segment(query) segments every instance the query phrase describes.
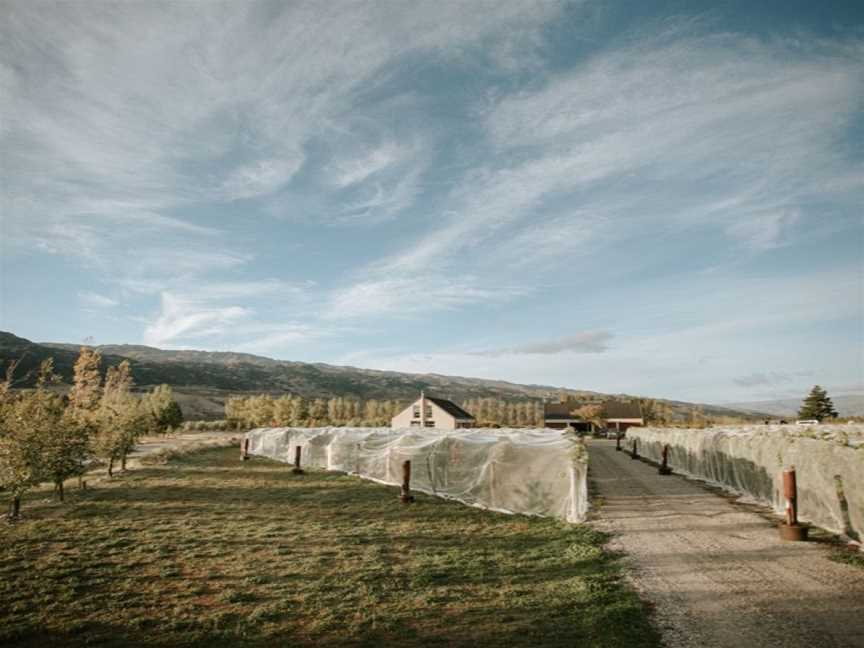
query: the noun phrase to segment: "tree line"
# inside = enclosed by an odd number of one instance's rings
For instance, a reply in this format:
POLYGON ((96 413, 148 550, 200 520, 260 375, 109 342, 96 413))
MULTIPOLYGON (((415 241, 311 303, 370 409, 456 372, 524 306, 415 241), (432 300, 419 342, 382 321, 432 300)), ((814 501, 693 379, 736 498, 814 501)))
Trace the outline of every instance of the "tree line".
MULTIPOLYGON (((262 394, 258 395, 229 397, 224 407, 228 427, 320 427, 324 426, 389 427, 392 418, 411 403, 399 400, 364 400, 350 397, 308 398, 290 394, 279 396, 262 394)), ((544 427, 544 404, 542 400, 507 401, 499 398, 487 397, 467 399, 461 402, 460 406, 474 416, 476 427, 544 427)), ((640 399, 645 420, 654 424, 671 423, 675 418, 670 405, 650 399, 640 399)), ((572 412, 585 420, 594 422, 599 428, 604 426, 602 403, 576 401, 581 405, 572 412)))
POLYGON ((170 386, 162 385, 140 396, 132 392, 134 384, 128 360, 107 368, 103 381, 100 354, 94 349, 82 347, 74 368, 73 386, 66 397, 55 388, 61 379, 55 372, 52 358, 42 362, 34 389, 12 390, 17 362, 10 363, 0 387, 0 488, 10 499, 10 518, 18 518, 22 496, 29 490, 43 482, 53 483, 56 495, 62 502, 64 498, 63 484, 67 479, 78 477, 82 487, 82 475, 98 461, 106 465, 110 477, 117 463, 125 470, 127 456, 142 435, 155 432, 164 432, 182 423, 182 411, 173 399, 170 386))
POLYGON ((336 397, 328 399, 318 398, 310 399, 288 394, 277 397, 266 394, 261 395, 228 397, 225 406, 225 415, 230 424, 239 427, 275 427, 280 426, 303 427, 340 426, 359 427, 376 427, 389 426, 392 418, 408 405, 398 400, 364 400, 352 398, 336 397))
MULTIPOLYGON (((304 427, 338 426, 361 427, 386 427, 390 425, 391 419, 411 403, 404 401, 348 398, 342 397, 308 399, 297 395, 262 395, 228 397, 225 406, 225 416, 230 426, 239 427, 274 427, 281 426, 304 427)), ((462 401, 461 407, 473 415, 478 426, 529 427, 543 426, 543 401, 529 401, 511 402, 495 398, 479 398, 462 401)))
POLYGON ((513 402, 497 398, 484 398, 468 399, 462 403, 462 407, 474 416, 477 427, 501 426, 506 427, 543 427, 544 415, 544 406, 542 401, 536 400, 513 402))

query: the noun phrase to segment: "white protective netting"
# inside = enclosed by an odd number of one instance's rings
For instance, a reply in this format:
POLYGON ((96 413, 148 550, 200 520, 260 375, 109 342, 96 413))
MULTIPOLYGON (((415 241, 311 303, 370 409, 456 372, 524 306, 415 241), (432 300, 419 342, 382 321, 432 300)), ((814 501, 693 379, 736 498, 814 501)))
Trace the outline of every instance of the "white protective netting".
POLYGON ((557 517, 574 523, 583 520, 587 512, 587 454, 579 441, 559 431, 536 429, 480 429, 458 430, 327 427, 323 428, 258 428, 247 433, 249 453, 289 463, 293 461, 295 445, 301 447, 302 465, 345 472, 386 484, 401 485, 402 462, 411 460, 411 489, 495 511, 557 517))
POLYGON ((864 539, 864 425, 826 424, 816 426, 768 425, 695 429, 661 428, 629 428, 626 435, 628 439, 637 439, 639 455, 660 462, 663 444, 669 444, 669 465, 674 471, 699 478, 733 490, 772 507, 779 514, 785 510, 782 485, 782 471, 794 465, 796 470, 799 518, 831 531, 844 534, 859 540, 864 539))

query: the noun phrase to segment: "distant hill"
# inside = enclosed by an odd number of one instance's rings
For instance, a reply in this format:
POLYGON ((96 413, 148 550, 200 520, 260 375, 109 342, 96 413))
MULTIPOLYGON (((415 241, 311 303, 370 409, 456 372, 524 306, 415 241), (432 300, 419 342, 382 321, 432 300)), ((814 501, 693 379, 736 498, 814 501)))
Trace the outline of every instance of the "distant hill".
MULTIPOLYGON (((800 399, 784 399, 726 404, 725 406, 738 410, 754 412, 764 412, 776 417, 795 418, 798 410, 801 406, 804 396, 800 399)), ((834 396, 828 392, 840 417, 857 416, 864 416, 864 394, 843 394, 834 396)))
MULTIPOLYGON (((143 387, 165 383, 172 386, 187 417, 215 418, 220 416, 225 398, 232 394, 265 393, 290 393, 312 398, 337 396, 376 399, 412 400, 422 390, 459 402, 472 398, 498 398, 510 401, 533 399, 558 399, 560 395, 586 399, 603 399, 609 396, 598 392, 539 385, 525 385, 503 381, 434 374, 414 374, 331 365, 277 360, 252 354, 185 350, 165 350, 141 345, 104 345, 96 347, 103 356, 103 368, 129 359, 136 385, 143 387)), ((66 382, 71 382, 73 367, 79 351, 79 345, 59 343, 35 343, 6 332, 0 332, 0 367, 4 370, 11 360, 22 358, 17 376, 31 373, 19 386, 31 385, 37 368, 44 359, 53 357, 56 370, 66 382)), ((661 401, 668 404, 676 415, 687 418, 696 406, 707 416, 732 416, 749 419, 757 419, 765 416, 731 408, 674 401, 661 401)), ((614 394, 622 398, 632 398, 625 394, 614 394)))

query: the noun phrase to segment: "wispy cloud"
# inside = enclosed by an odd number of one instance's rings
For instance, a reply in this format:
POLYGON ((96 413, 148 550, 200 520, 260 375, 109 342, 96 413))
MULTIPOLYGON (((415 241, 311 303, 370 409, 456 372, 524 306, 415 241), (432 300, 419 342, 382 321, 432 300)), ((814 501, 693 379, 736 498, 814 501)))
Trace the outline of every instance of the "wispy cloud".
POLYGON ((416 152, 415 147, 388 141, 375 148, 360 155, 347 159, 334 161, 332 181, 335 186, 342 188, 357 184, 395 165, 403 162, 408 157, 416 152))
POLYGON ((96 308, 108 308, 118 305, 118 301, 109 297, 90 291, 80 291, 78 294, 79 299, 84 306, 96 308))
POLYGON ((609 349, 608 343, 613 337, 612 333, 605 331, 585 331, 561 338, 506 348, 476 352, 476 354, 485 356, 520 355, 528 354, 535 355, 555 355, 561 353, 603 353, 609 349))
MULTIPOLYGON (((471 174, 452 195, 447 216, 410 248, 377 264, 382 271, 417 271, 487 243, 504 228, 524 230, 520 235, 529 240, 543 223, 542 214, 568 194, 583 213, 595 211, 614 219, 619 238, 674 225, 718 229, 753 249, 774 248, 792 235, 801 215, 797 206, 834 179, 847 175, 847 164, 834 143, 856 113, 864 85, 857 59, 862 49, 822 44, 815 55, 796 41, 757 42, 734 34, 695 38, 670 32, 659 39, 647 36, 626 47, 600 53, 573 72, 551 78, 544 88, 502 98, 485 111, 485 122, 497 159, 510 163, 471 174), (608 200, 633 205, 609 214, 608 200)), ((834 193, 831 200, 850 201, 853 195, 834 193)))
POLYGON ((813 370, 805 371, 783 372, 779 371, 761 372, 755 372, 742 376, 733 379, 733 383, 741 387, 774 386, 787 384, 792 382, 801 377, 809 377, 813 375, 813 370))
MULTIPOLYGON (((636 27, 578 1, 352 2, 338 5, 303 0, 290 3, 166 4, 6 3, 0 29, 0 148, 3 152, 3 270, 13 286, 63 275, 89 334, 161 344, 233 348, 326 360, 362 345, 375 365, 595 386, 674 385, 677 390, 746 389, 734 381, 781 381, 793 345, 819 380, 833 358, 835 384, 855 382, 854 360, 836 351, 861 313, 860 269, 851 232, 860 232, 864 166, 858 145, 864 88, 861 33, 779 20, 761 33, 755 23, 735 32, 738 16, 725 17, 721 33, 707 20, 670 17, 649 9, 636 27), (446 351, 417 351, 410 331, 422 325, 446 351), (818 329, 822 346, 800 343, 818 329)), ((11 321, 39 329, 48 318, 28 315, 20 291, 9 290, 11 321)))
POLYGON ((284 186, 300 168, 303 162, 303 155, 297 155, 289 159, 265 159, 234 169, 222 183, 220 194, 228 200, 236 200, 269 195, 284 186))
POLYGON ((156 346, 165 346, 172 345, 185 339, 198 339, 225 334, 228 328, 249 317, 251 310, 237 306, 218 307, 200 304, 194 300, 164 292, 161 296, 161 309, 159 315, 144 331, 144 344, 156 346))
POLYGON ((307 309, 314 285, 307 282, 289 282, 275 279, 254 281, 218 281, 186 280, 182 277, 175 281, 144 283, 132 281, 124 284, 127 289, 142 295, 159 295, 160 304, 158 312, 146 319, 145 343, 157 346, 173 346, 209 340, 209 346, 257 352, 280 350, 327 334, 310 324, 292 320, 287 314, 296 313, 298 309, 307 309))
POLYGON ((473 284, 471 278, 456 280, 428 276, 421 280, 405 278, 377 279, 357 282, 335 293, 323 310, 323 318, 333 320, 376 317, 393 317, 402 318, 415 316, 422 313, 451 310, 467 304, 485 303, 510 299, 519 291, 502 287, 494 289, 480 288, 473 284))

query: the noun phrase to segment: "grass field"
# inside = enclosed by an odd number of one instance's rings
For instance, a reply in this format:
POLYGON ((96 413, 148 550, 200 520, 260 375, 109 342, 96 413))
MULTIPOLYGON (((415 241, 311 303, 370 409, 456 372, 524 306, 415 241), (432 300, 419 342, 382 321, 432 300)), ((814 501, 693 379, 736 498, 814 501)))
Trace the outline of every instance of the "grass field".
POLYGON ((601 550, 602 536, 586 526, 569 525, 552 520, 492 513, 421 495, 413 505, 399 505, 396 490, 341 474, 316 472, 294 477, 286 465, 260 459, 239 463, 236 448, 206 450, 129 473, 84 492, 72 491, 65 506, 48 501, 48 491, 35 492, 24 504, 25 519, 14 525, 0 524, 0 645, 52 646, 203 645, 242 646, 364 645, 533 646, 658 646, 659 640, 639 599, 621 582, 619 561, 601 550))

